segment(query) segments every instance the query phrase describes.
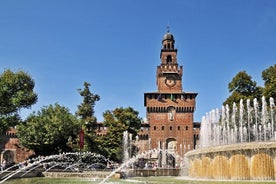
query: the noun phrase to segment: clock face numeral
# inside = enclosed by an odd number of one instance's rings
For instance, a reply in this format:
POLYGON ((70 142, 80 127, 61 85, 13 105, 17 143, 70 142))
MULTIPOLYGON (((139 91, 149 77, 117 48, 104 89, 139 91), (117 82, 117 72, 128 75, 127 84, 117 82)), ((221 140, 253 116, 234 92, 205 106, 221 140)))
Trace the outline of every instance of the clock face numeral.
POLYGON ((170 87, 172 87, 176 85, 176 79, 174 77, 170 76, 165 79, 165 84, 170 87))

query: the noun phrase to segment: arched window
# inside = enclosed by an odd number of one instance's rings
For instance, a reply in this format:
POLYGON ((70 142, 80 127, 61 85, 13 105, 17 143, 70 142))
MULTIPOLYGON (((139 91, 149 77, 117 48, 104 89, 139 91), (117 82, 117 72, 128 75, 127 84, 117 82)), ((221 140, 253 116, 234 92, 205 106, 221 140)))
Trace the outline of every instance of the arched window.
POLYGON ((171 121, 175 120, 174 119, 175 112, 175 108, 171 106, 169 107, 168 108, 168 119, 171 121))
POLYGON ((167 64, 171 63, 172 61, 172 56, 170 55, 168 55, 166 59, 167 60, 167 64))

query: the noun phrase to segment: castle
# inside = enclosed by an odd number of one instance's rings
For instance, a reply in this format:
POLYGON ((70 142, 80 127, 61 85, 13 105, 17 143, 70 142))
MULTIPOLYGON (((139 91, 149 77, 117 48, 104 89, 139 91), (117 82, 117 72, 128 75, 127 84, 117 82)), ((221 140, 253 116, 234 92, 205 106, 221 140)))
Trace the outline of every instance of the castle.
MULTIPOLYGON (((139 140, 136 144, 140 152, 146 151, 152 149, 163 149, 168 151, 181 157, 187 152, 194 149, 199 139, 199 135, 200 123, 194 123, 194 114, 196 107, 196 99, 197 93, 183 91, 182 81, 183 71, 183 67, 178 65, 177 54, 177 50, 175 47, 175 40, 173 35, 168 30, 164 36, 162 42, 162 46, 160 54, 160 64, 157 68, 156 73, 156 78, 157 92, 144 92, 144 105, 146 109, 146 120, 142 125, 141 130, 139 133, 139 140)), ((1 160, 5 157, 10 162, 21 162, 34 153, 19 146, 15 130, 13 129, 6 134, 2 136, 1 155, 1 160)), ((102 123, 98 123, 98 135, 102 135, 106 133, 106 128, 102 127, 102 123)))
MULTIPOLYGON (((162 46, 160 54, 160 64, 157 68, 156 73, 156 79, 157 91, 144 93, 144 105, 146 108, 146 120, 143 124, 143 126, 139 135, 139 141, 137 145, 139 148, 140 152, 146 151, 151 149, 166 150, 173 155, 179 156, 183 158, 184 154, 189 151, 195 149, 199 136, 200 123, 194 122, 194 114, 196 107, 196 99, 197 93, 183 91, 182 81, 183 71, 183 67, 178 65, 177 54, 177 50, 175 47, 175 40, 173 35, 168 31, 164 36, 162 42, 162 46)), ((156 159, 159 155, 155 155, 156 159)), ((150 158, 153 159, 154 155, 150 158)))

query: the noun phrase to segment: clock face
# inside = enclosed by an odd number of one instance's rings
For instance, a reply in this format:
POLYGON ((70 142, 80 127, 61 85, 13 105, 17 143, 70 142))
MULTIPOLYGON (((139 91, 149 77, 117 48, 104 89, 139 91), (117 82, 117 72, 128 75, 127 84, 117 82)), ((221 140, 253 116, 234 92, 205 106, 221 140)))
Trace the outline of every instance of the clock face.
POLYGON ((176 85, 176 79, 174 77, 170 76, 168 76, 167 78, 166 76, 165 83, 166 85, 170 87, 172 87, 176 85))

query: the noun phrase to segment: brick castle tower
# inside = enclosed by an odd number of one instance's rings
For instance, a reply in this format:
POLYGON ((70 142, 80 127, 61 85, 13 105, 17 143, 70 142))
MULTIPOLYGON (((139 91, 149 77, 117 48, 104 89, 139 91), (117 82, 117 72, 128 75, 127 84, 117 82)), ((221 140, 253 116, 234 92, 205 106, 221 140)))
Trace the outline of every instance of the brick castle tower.
POLYGON ((162 42, 162 47, 160 57, 161 62, 159 66, 157 66, 156 78, 157 92, 152 92, 144 93, 144 105, 146 108, 146 116, 149 128, 148 129, 149 149, 165 149, 174 154, 176 154, 182 157, 186 152, 194 148, 196 139, 193 131, 194 121, 193 117, 195 109, 197 93, 185 92, 183 90, 182 83, 183 67, 178 65, 177 56, 177 50, 174 45, 175 45, 174 36, 168 31, 164 36, 162 42))

